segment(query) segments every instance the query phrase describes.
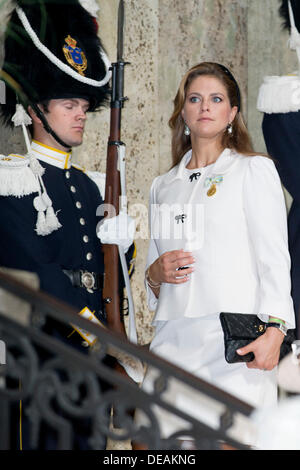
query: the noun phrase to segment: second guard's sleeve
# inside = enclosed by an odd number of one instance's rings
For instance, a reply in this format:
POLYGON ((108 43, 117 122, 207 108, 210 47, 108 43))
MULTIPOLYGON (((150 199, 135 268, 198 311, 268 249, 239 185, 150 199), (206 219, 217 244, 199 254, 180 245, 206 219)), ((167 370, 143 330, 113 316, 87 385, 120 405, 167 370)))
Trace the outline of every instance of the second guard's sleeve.
POLYGON ((268 321, 268 316, 274 316, 284 320, 289 328, 295 328, 295 317, 291 295, 290 265, 291 265, 288 247, 287 220, 287 213, 283 191, 278 173, 272 160, 266 157, 256 156, 249 158, 244 183, 244 208, 250 241, 254 254, 259 277, 260 285, 258 315, 264 321, 268 321))

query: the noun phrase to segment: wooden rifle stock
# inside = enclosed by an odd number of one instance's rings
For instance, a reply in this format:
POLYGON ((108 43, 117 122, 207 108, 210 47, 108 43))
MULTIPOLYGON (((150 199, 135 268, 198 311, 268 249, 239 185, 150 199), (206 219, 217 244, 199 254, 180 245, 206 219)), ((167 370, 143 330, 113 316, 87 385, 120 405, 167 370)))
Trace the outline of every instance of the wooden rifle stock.
MULTIPOLYGON (((110 129, 110 134, 108 142, 106 174, 105 199, 106 208, 111 208, 104 214, 109 217, 119 214, 119 202, 121 193, 120 174, 118 167, 118 146, 124 144, 120 141, 121 131, 121 111, 124 100, 123 93, 124 61, 118 61, 112 65, 112 91, 111 106, 110 129)), ((105 272, 103 291, 103 297, 107 318, 107 323, 109 328, 116 332, 126 335, 121 309, 119 270, 119 260, 118 245, 103 245, 105 272)))

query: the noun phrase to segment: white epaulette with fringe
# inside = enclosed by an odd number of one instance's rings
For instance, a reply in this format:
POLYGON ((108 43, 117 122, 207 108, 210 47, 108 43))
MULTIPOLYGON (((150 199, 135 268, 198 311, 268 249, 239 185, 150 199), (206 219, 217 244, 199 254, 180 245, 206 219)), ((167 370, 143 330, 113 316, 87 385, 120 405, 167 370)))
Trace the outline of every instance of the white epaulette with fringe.
POLYGON ((30 167, 30 161, 28 157, 15 154, 7 155, 0 155, 0 196, 9 196, 22 197, 39 191, 39 186, 36 178, 30 167))
POLYGON ((266 76, 259 90, 257 104, 257 109, 262 112, 267 114, 296 112, 300 110, 300 76, 296 73, 291 75, 279 76, 266 76))
POLYGON ((20 198, 37 192, 36 196, 33 200, 33 206, 37 213, 37 220, 35 230, 37 234, 44 236, 49 234, 61 227, 52 206, 52 202, 47 193, 42 178, 44 170, 35 157, 30 154, 24 156, 16 154, 11 154, 7 156, 0 155, 0 196, 12 196, 20 198))

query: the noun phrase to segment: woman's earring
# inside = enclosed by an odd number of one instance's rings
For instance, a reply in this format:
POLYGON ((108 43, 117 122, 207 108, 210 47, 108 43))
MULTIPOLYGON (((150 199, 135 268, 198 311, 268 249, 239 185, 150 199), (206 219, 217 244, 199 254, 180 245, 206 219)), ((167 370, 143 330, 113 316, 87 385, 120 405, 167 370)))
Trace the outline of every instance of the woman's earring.
POLYGON ((186 136, 190 136, 190 130, 186 123, 184 125, 184 133, 186 136))
POLYGON ((227 128, 227 131, 230 136, 233 134, 233 127, 231 123, 230 122, 227 128))

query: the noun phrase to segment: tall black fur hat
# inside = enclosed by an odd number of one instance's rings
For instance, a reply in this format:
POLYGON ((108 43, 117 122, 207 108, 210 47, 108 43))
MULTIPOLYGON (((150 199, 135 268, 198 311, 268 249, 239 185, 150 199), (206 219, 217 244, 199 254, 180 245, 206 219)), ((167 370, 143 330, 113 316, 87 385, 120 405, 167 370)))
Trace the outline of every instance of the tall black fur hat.
MULTIPOLYGON (((279 14, 283 19, 283 27, 286 29, 290 29, 291 26, 289 14, 288 0, 282 0, 281 3, 279 10, 279 14)), ((299 0, 290 0, 291 6, 292 7, 295 24, 299 32, 300 32, 300 4, 299 0)))
POLYGON ((15 111, 16 103, 21 102, 26 108, 29 103, 37 103, 45 100, 59 98, 80 97, 88 99, 90 103, 90 110, 96 110, 107 101, 109 92, 108 82, 110 77, 109 62, 105 54, 100 40, 97 34, 97 26, 94 18, 80 4, 77 0, 18 0, 7 25, 5 37, 5 53, 1 79, 6 81, 6 104, 1 107, 1 111, 4 122, 9 124, 15 111))

